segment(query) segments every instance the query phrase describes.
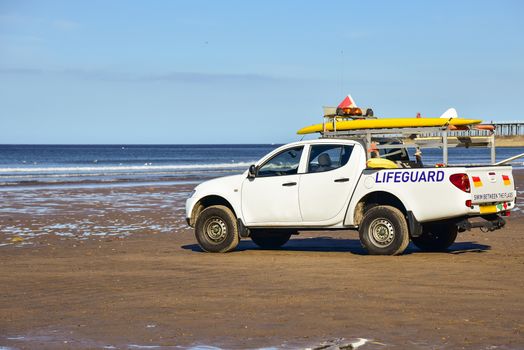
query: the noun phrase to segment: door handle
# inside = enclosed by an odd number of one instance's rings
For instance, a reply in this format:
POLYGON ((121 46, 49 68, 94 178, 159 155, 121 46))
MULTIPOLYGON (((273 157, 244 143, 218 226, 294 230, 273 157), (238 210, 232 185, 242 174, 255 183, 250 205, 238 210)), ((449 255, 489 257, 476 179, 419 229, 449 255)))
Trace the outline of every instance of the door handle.
POLYGON ((286 187, 298 185, 297 184, 296 182, 289 182, 287 183, 283 183, 282 186, 286 186, 286 187))
POLYGON ((339 183, 342 182, 348 182, 349 180, 349 178, 338 178, 340 179, 336 179, 333 181, 339 183))

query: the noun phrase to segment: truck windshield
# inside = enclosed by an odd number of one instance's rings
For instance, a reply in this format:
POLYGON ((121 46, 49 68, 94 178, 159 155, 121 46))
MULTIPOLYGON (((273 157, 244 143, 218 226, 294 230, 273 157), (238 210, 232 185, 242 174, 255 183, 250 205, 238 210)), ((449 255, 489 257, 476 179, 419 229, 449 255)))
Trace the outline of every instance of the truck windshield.
POLYGON ((285 150, 279 153, 270 159, 260 167, 258 171, 257 176, 261 177, 274 176, 290 175, 297 174, 303 148, 302 146, 285 150))

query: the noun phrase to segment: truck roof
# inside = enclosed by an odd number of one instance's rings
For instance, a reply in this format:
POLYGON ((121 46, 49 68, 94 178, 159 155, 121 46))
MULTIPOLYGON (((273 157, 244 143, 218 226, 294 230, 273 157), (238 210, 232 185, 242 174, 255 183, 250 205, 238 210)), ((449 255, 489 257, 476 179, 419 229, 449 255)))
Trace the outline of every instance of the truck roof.
POLYGON ((359 144, 361 143, 357 140, 353 139, 337 138, 321 138, 317 139, 309 140, 305 140, 289 143, 285 146, 296 145, 316 144, 323 143, 327 143, 334 144, 332 143, 349 144, 359 144))

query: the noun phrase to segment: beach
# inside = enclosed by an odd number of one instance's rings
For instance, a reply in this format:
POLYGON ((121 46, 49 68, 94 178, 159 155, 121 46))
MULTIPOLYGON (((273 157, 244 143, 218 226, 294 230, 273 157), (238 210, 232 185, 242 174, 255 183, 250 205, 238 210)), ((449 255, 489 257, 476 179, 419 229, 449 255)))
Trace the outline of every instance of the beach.
MULTIPOLYGON (((195 184, 159 182, 121 185, 17 186, 2 190, 0 253, 0 347, 4 349, 93 349, 175 349, 216 347, 226 349, 290 348, 295 349, 340 345, 360 341, 363 349, 406 348, 415 349, 520 349, 524 347, 524 236, 524 217, 519 209, 511 214, 506 229, 484 233, 477 230, 461 234, 447 253, 425 253, 410 245, 403 256, 367 256, 361 247, 355 231, 303 232, 278 251, 260 250, 248 239, 242 241, 237 251, 227 254, 210 254, 201 252, 190 228, 185 225, 184 202, 195 184)), ((524 172, 516 170, 515 177, 519 191, 524 185, 524 172)))
POLYGON ((0 350, 356 350, 390 349, 423 350, 524 350, 524 121, 521 102, 524 83, 524 1, 330 1, 30 1, 0 0, 0 310, 0 350))

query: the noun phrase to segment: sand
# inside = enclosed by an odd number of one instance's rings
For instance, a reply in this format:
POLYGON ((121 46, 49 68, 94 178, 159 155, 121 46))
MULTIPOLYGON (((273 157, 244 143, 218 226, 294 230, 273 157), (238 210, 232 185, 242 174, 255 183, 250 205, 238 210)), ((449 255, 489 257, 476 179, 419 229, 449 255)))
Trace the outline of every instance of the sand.
MULTIPOLYGON (((517 210, 505 229, 490 233, 475 231, 462 234, 447 253, 423 253, 411 245, 404 256, 392 257, 366 256, 354 231, 302 233, 278 251, 263 251, 247 240, 243 240, 238 250, 228 254, 211 254, 200 252, 191 229, 184 225, 184 200, 193 185, 158 185, 114 188, 55 188, 2 191, 0 247, 0 348, 25 349, 115 348, 122 349, 179 349, 205 345, 223 348, 312 348, 331 344, 346 345, 361 338, 362 349, 520 349, 524 348, 524 216, 517 210)), ((519 186, 524 176, 518 174, 519 186)))
POLYGON ((524 145, 524 136, 520 135, 516 135, 514 136, 496 136, 495 143, 496 143, 496 147, 523 147, 524 145))

